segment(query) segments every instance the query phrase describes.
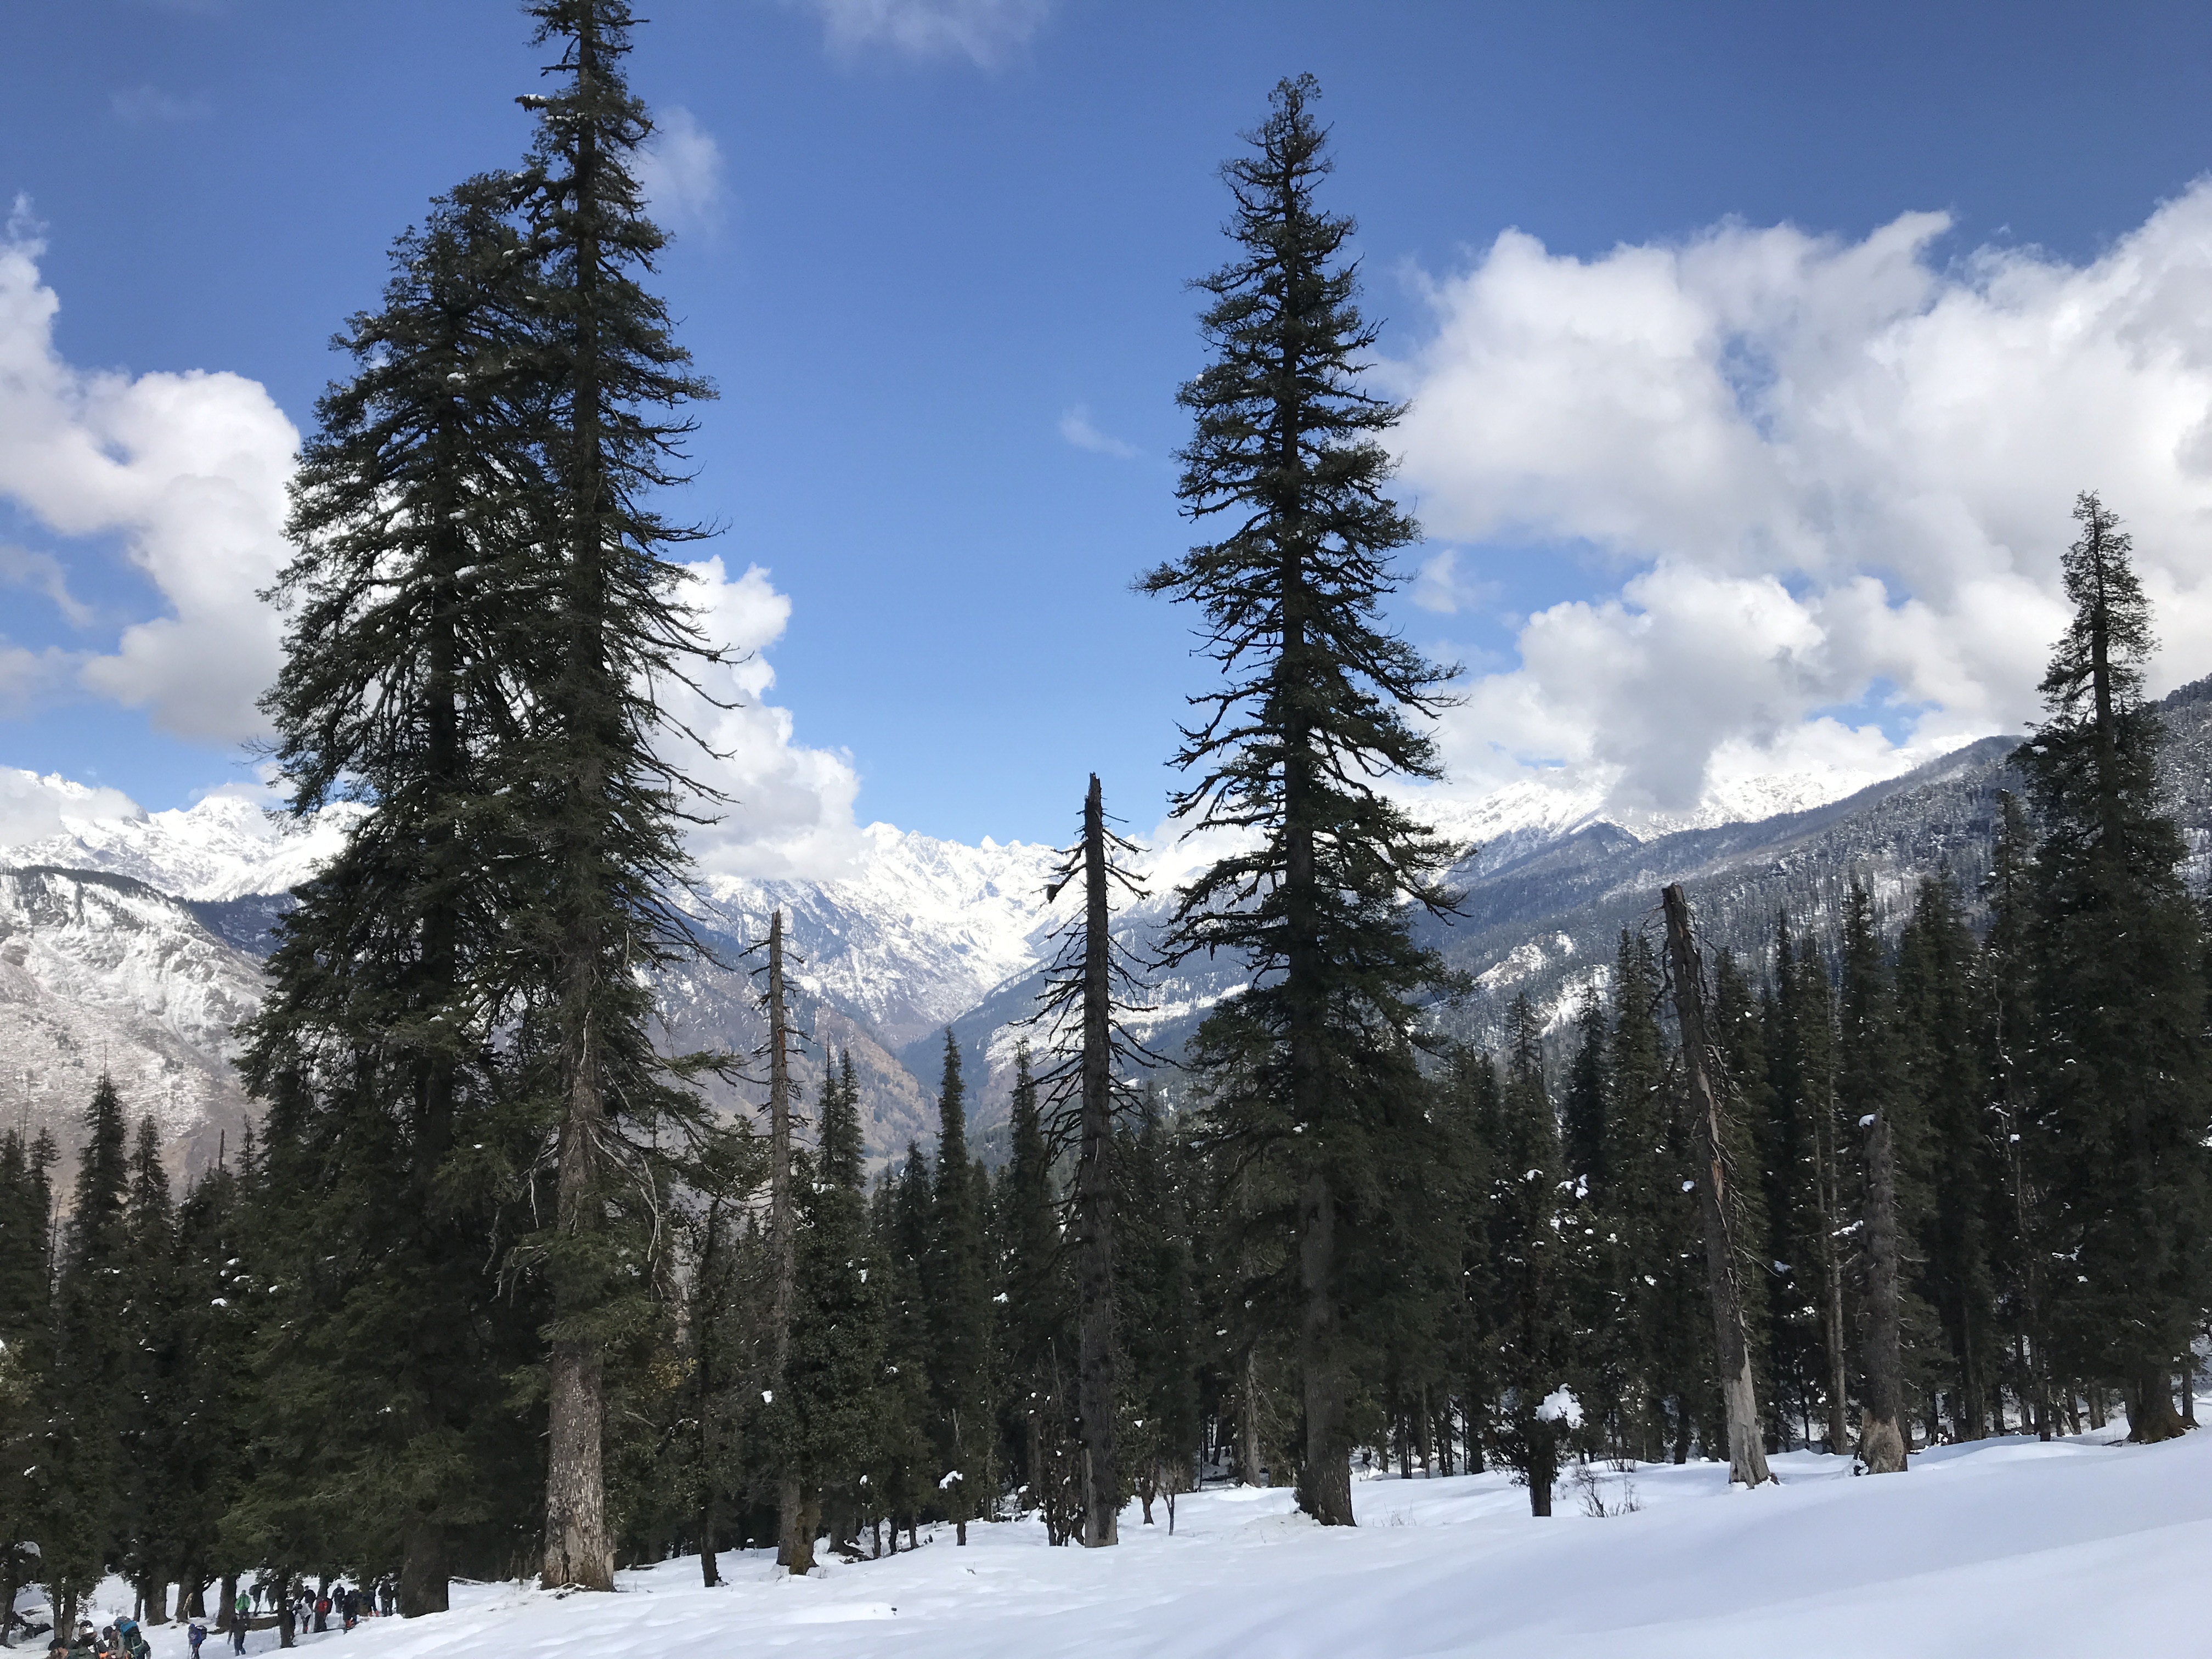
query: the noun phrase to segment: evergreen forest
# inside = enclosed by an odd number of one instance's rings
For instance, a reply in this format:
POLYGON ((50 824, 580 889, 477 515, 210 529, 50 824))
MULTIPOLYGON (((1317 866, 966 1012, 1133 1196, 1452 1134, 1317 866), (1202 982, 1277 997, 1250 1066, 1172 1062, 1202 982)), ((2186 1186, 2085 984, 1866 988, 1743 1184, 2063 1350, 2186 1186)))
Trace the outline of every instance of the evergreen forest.
POLYGON ((240 1062, 258 1120, 212 1164, 178 1179, 145 1110, 103 1081, 70 1157, 48 1134, 0 1136, 0 1504, 10 1585, 45 1584, 62 1628, 111 1572, 137 1586, 142 1620, 233 1619, 242 1587, 265 1588, 289 1647, 301 1588, 388 1582, 404 1615, 443 1611, 458 1577, 605 1591, 627 1565, 768 1547, 793 1575, 1036 1516, 1056 1545, 1112 1547, 1127 1525, 1174 1527, 1177 1496, 1223 1482, 1283 1486, 1322 1525, 1351 1525, 1358 1477, 1510 1469, 1540 1516, 1577 1468, 1711 1459, 1756 1486, 1771 1455, 1816 1447, 1899 1476, 1932 1444, 2124 1423, 2140 1442, 2193 1427, 2196 1345, 2208 1335, 2212 951, 2160 778, 2160 724, 2142 685, 2155 625, 2115 507, 2086 490, 2060 543, 2072 623, 2054 646, 1989 870, 1895 893, 1855 884, 1840 915, 1777 915, 1755 957, 1705 947, 1692 891, 1668 890, 1567 1006, 1513 1000, 1494 1048, 1454 1039, 1440 1014, 1483 994, 1420 941, 1456 914, 1452 846, 1402 804, 1443 767, 1427 732, 1455 680, 1383 620, 1420 527, 1389 489, 1395 405, 1364 375, 1373 343, 1311 76, 1286 80, 1224 167, 1225 263, 1197 278, 1200 344, 1176 489, 1194 544, 1132 580, 1189 625, 1212 684, 1164 743, 1179 824, 1225 850, 1179 890, 1158 956, 1133 955, 1112 925, 1146 880, 1083 757, 1069 757, 1068 921, 1018 1053, 1011 1127, 986 1158, 960 1047, 946 1033, 933 1140, 871 1153, 852 1056, 820 1055, 821 1087, 804 1089, 781 921, 744 958, 720 960, 689 921, 687 832, 747 806, 696 781, 659 689, 717 684, 679 556, 711 532, 683 514, 694 412, 714 397, 653 285, 661 246, 635 168, 653 119, 628 82, 629 0, 532 0, 545 76, 526 155, 457 184, 396 240, 379 305, 349 319, 293 487, 285 672, 264 698, 290 812, 359 808, 343 853, 296 893, 240 1062), (757 1053, 682 1052, 654 1018, 653 975, 687 968, 751 975, 769 1036, 757 1053), (1157 978, 1199 955, 1243 963, 1249 982, 1168 1054, 1143 1041, 1157 978), (708 1081, 746 1090, 752 1117, 712 1108, 708 1081))

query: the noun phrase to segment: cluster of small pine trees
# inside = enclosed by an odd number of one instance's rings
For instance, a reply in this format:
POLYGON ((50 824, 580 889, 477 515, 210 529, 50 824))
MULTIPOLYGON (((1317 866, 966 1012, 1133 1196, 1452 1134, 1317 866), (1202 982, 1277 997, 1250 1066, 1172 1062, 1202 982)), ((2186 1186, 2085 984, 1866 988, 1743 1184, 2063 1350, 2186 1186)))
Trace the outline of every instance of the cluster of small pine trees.
POLYGON ((2116 519, 2087 495, 2065 574, 2076 618, 2055 658, 1990 868, 1775 921, 1771 951, 1703 968, 1680 890, 1667 890, 1668 940, 1626 933, 1611 975, 1559 1019, 1520 999, 1495 1053, 1448 1040, 1437 1011, 1471 994, 1412 927, 1458 906, 1441 878, 1457 856, 1389 791, 1442 775, 1427 725, 1452 679, 1380 621, 1416 526, 1386 494, 1395 406, 1365 392, 1350 221, 1316 205, 1328 162, 1310 78, 1285 82, 1227 181, 1235 255, 1202 283, 1211 362, 1179 395, 1194 421, 1178 495, 1206 541, 1139 583, 1193 607, 1220 677, 1182 732, 1177 816, 1229 849, 1176 895, 1158 962, 1134 963, 1113 939, 1111 898, 1131 890, 1095 777, 1060 884, 1080 893, 1014 1084, 1006 1157, 994 1170, 971 1146, 960 1050, 947 1033, 935 1147, 910 1146, 870 1181, 850 1055, 808 1103, 794 1084, 780 915, 764 944, 769 1040, 759 1056, 662 1052, 653 977, 706 959, 684 917, 684 828, 716 804, 683 775, 655 688, 713 667, 667 555, 695 534, 654 505, 681 477, 684 404, 708 395, 641 282, 659 245, 628 167, 651 126, 622 79, 625 0, 537 0, 557 82, 523 166, 468 181, 398 244, 385 301, 340 336, 356 372, 325 398, 295 486, 289 666, 267 701, 295 812, 358 804, 343 854, 299 892, 243 1061, 262 1129, 173 1204, 155 1133, 102 1085, 62 1221, 51 1139, 0 1137, 0 1516, 64 1616, 107 1570, 138 1583, 149 1619, 238 1581, 395 1577, 404 1613, 439 1610, 457 1572, 606 1589, 618 1564, 770 1544, 790 1571, 1033 1512, 1055 1542, 1112 1545, 1127 1499, 1153 1510, 1207 1478, 1289 1484, 1317 1521, 1351 1525, 1356 1468, 1516 1469, 1540 1514, 1569 1459, 1716 1456, 1763 1480, 1765 1452, 1821 1443, 1887 1472, 1928 1440, 2100 1424, 2116 1395, 2139 1439, 2179 1433, 2206 1308, 2207 940, 2157 789, 2158 723, 2140 694, 2150 623, 2116 519), (1164 1073, 1128 1035, 1150 972, 1221 954, 1248 970, 1164 1073), (696 1084, 709 1071, 766 1086, 767 1133, 708 1110, 696 1084))

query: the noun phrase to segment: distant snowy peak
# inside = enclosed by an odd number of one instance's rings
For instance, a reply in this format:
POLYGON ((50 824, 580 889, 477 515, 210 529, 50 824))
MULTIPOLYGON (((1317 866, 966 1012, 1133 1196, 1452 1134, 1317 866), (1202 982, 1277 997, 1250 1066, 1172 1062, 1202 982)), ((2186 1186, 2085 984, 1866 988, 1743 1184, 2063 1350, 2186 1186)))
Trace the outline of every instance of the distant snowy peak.
POLYGON ((221 902, 255 894, 283 892, 312 875, 339 851, 356 807, 336 806, 305 827, 271 818, 264 807, 232 795, 210 796, 191 807, 147 813, 115 792, 88 787, 61 778, 0 768, 0 799, 10 810, 0 823, 0 866, 15 868, 40 866, 92 870, 131 877, 173 896, 221 902))
POLYGON ((1434 795, 1415 795, 1411 808, 1448 836, 1475 849, 1475 868, 1480 873, 1599 823, 1610 824, 1643 839, 1735 822, 1756 822, 1829 804, 1908 769, 1902 758, 1888 775, 1839 768, 1715 780, 1693 809, 1668 810, 1620 800, 1614 777, 1607 771, 1581 769, 1553 776, 1518 781, 1479 799, 1467 802, 1434 795))
POLYGON ((716 878, 706 889, 712 908, 732 933, 763 937, 771 910, 787 911, 802 986, 868 1018, 892 1042, 902 1044, 951 1021, 1006 979, 1030 970, 1053 923, 1045 903, 1045 887, 1061 855, 1051 847, 986 841, 977 848, 877 824, 865 831, 867 851, 848 873, 820 881, 716 878))

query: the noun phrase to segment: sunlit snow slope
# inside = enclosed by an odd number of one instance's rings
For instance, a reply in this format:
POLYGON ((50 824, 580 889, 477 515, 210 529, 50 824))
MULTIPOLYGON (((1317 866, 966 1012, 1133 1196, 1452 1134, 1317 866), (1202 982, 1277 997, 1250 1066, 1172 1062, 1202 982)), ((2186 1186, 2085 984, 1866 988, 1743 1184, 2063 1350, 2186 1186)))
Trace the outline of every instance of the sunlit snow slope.
MULTIPOLYGON (((373 1620, 349 1636, 307 1637, 307 1647, 343 1642, 347 1659, 798 1652, 822 1659, 1412 1659, 1413 1655, 1526 1659, 2072 1659, 2207 1651, 2204 1565, 2212 1551, 2212 1434, 2160 1447, 2002 1440, 1924 1454, 1905 1475, 1854 1480, 1846 1459, 1796 1454, 1775 1460, 1782 1486, 1728 1492, 1723 1465, 1645 1468, 1632 1474, 1640 1510, 1590 1519, 1563 1481, 1557 1516, 1536 1521, 1504 1476, 1362 1482, 1354 1490, 1359 1528, 1325 1532, 1291 1513, 1287 1491, 1221 1491, 1182 1499, 1174 1538, 1127 1513, 1118 1550, 1051 1549, 1030 1522, 974 1526, 964 1550, 943 1529, 916 1552, 788 1578, 760 1551, 725 1556, 726 1587, 704 1590, 693 1559, 622 1574, 620 1595, 556 1597, 513 1585, 467 1587, 453 1612, 414 1621, 373 1620)), ((155 1633, 158 1659, 182 1659, 183 1638, 155 1633)), ((250 1636, 249 1654, 274 1650, 274 1631, 250 1636)))

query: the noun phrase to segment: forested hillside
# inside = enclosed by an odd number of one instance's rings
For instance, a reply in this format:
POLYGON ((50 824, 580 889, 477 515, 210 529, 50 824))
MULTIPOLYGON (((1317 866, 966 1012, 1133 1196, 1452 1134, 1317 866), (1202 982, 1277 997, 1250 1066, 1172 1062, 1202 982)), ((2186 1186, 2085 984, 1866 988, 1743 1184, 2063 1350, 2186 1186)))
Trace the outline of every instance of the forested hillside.
MULTIPOLYGON (((1995 1507, 1915 1494, 2047 1457, 2181 1528, 2205 1524, 2171 1470, 2100 1455, 2190 1432, 2212 1302, 2212 975, 2202 886, 2212 828, 2212 680, 2150 699, 2154 617, 2115 504, 2077 496, 2038 720, 1843 801, 1644 837, 1585 812, 1534 816, 1475 849, 1419 802, 1450 781, 1442 732, 1463 679, 1390 622, 1422 531, 1393 477, 1405 407, 1376 389, 1370 317, 1313 76, 1285 78, 1222 170, 1224 261, 1206 275, 1173 495, 1192 540, 1133 582, 1189 631, 1204 673, 1166 750, 1171 851, 1123 837, 1101 776, 1069 756, 1069 844, 966 848, 876 829, 868 860, 816 884, 703 874, 699 834, 738 813, 677 702, 735 659, 688 600, 696 412, 714 397, 661 296, 629 0, 534 0, 528 151, 456 185, 394 241, 376 303, 349 318, 292 484, 269 761, 288 830, 210 811, 172 896, 147 884, 175 830, 137 820, 77 837, 112 867, 0 872, 0 984, 28 1109, 0 1121, 0 1608, 30 1593, 64 1632, 123 1580, 148 1625, 179 1610, 236 1632, 264 1595, 282 1646, 337 1580, 465 1643, 486 1639, 454 1586, 535 1577, 515 1619, 602 1633, 638 1571, 833 1578, 929 1547, 883 1577, 957 1602, 1009 1539, 1117 1553, 1194 1492, 1206 1527, 1247 1504, 1281 1536, 1430 1511, 1379 1478, 1457 1480, 1468 1519, 1621 1520, 1648 1495, 1721 1496, 1680 1534, 1735 1550, 1747 1515, 1778 1516, 1826 1571, 1895 1555, 1851 1528, 1980 1527, 1995 1507)), ((1356 1623, 1399 1587, 1378 1577, 1337 1605, 1219 1622, 1231 1648, 1356 1623)), ((2070 1535, 2064 1480, 2014 1470, 2018 1556, 2070 1535)), ((1412 1561, 1435 1603, 1466 1596, 1429 1548, 1368 1540, 1358 1559, 1412 1561)), ((1241 1616, 1250 1582, 1209 1587, 1241 1616)))

